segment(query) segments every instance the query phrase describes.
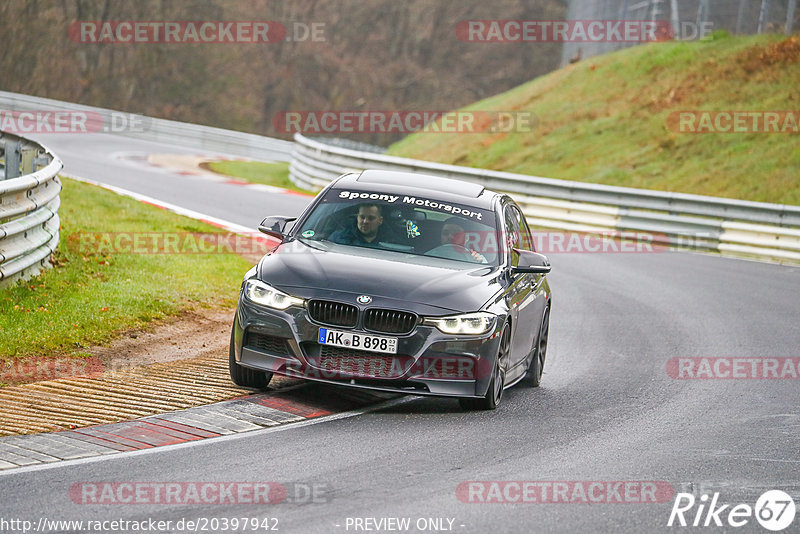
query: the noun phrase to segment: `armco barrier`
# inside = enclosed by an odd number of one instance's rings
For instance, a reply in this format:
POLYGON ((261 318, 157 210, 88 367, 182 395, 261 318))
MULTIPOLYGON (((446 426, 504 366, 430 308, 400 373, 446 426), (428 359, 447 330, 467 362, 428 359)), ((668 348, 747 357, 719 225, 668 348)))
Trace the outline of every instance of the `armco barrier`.
POLYGON ((58 244, 59 236, 59 213, 61 183, 56 175, 62 168, 62 162, 44 147, 24 138, 0 132, 0 147, 3 152, 3 173, 0 177, 0 286, 14 280, 37 272, 48 264, 48 260, 58 244), (20 158, 14 157, 6 158, 6 151, 21 154, 20 158))
POLYGON ((376 169, 417 172, 479 183, 491 189, 511 193, 522 207, 530 223, 538 227, 589 233, 618 232, 641 232, 661 236, 665 243, 681 247, 716 251, 727 254, 753 256, 778 261, 800 262, 800 206, 762 203, 712 197, 592 184, 449 165, 345 149, 318 142, 296 133, 290 168, 290 177, 295 184, 310 190, 318 190, 344 172, 376 169))
POLYGON ((0 91, 0 110, 13 112, 30 111, 57 111, 84 112, 93 120, 100 120, 102 124, 92 124, 92 131, 99 131, 116 135, 207 151, 265 161, 289 161, 293 143, 283 140, 252 134, 187 123, 149 117, 55 100, 8 92, 0 91))
MULTIPOLYGON (((370 168, 418 172, 480 183, 489 188, 510 193, 522 205, 531 224, 540 227, 579 232, 645 232, 660 236, 669 243, 678 246, 717 251, 727 254, 755 256, 772 260, 800 262, 800 207, 592 184, 426 162, 333 146, 296 135, 295 143, 256 135, 179 122, 145 117, 144 129, 110 133, 262 160, 290 161, 290 176, 293 182, 307 189, 318 190, 344 172, 370 168)), ((83 111, 100 115, 105 126, 113 123, 113 117, 120 112, 0 91, 0 110, 22 111, 41 110, 83 111)))

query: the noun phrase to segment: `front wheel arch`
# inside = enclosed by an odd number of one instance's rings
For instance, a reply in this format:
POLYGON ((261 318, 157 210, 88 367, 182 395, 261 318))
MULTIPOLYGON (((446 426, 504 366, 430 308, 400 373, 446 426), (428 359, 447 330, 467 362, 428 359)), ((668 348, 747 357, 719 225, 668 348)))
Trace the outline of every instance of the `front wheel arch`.
POLYGON ((460 398, 459 403, 464 410, 494 410, 499 406, 502 399, 505 388, 505 378, 507 370, 510 346, 511 346, 511 328, 510 321, 507 321, 501 330, 500 339, 498 346, 498 353, 492 365, 492 374, 486 392, 483 397, 475 398, 460 398))
POLYGON ((235 324, 232 329, 229 348, 229 373, 232 381, 237 385, 241 387, 253 388, 262 390, 266 389, 273 375, 271 372, 254 370, 240 365, 236 360, 235 349, 235 340, 234 336, 235 328, 235 324))

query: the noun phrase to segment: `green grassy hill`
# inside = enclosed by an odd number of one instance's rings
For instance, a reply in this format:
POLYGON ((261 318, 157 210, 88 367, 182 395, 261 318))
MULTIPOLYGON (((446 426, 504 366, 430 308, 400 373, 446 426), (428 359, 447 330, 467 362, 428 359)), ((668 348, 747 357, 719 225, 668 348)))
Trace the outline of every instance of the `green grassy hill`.
POLYGON ((390 147, 389 154, 433 161, 595 183, 711 195, 776 203, 800 204, 800 134, 774 133, 679 133, 667 119, 677 111, 792 111, 800 115, 800 37, 770 36, 733 37, 720 32, 707 42, 653 43, 582 61, 470 106, 466 110, 505 111, 525 110, 535 112, 539 125, 530 132, 462 134, 421 133, 410 136, 390 147))

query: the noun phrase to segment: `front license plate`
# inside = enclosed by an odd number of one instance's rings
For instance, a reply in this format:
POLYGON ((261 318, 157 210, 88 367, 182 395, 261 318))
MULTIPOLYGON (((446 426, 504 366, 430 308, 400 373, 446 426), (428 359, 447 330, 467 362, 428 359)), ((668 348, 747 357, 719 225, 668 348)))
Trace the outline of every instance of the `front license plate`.
POLYGON ((397 353, 397 338, 369 335, 357 333, 332 330, 325 328, 320 328, 318 338, 319 344, 376 352, 395 354, 397 353))

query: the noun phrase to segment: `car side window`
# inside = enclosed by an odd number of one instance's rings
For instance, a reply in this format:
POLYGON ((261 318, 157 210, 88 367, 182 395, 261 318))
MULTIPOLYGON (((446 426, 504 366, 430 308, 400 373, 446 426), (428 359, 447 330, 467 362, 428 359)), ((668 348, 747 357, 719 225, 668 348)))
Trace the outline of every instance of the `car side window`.
POLYGON ((509 254, 510 264, 514 266, 518 265, 519 259, 519 254, 513 249, 521 247, 521 237, 519 229, 519 224, 518 217, 514 212, 512 206, 507 206, 504 215, 505 222, 504 226, 505 240, 505 245, 509 254))
POLYGON ((520 245, 518 248, 531 251, 535 251, 531 233, 525 217, 517 207, 513 207, 512 212, 517 220, 518 227, 521 238, 520 245))

